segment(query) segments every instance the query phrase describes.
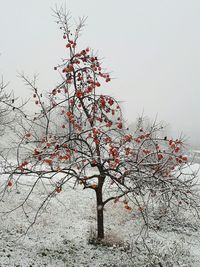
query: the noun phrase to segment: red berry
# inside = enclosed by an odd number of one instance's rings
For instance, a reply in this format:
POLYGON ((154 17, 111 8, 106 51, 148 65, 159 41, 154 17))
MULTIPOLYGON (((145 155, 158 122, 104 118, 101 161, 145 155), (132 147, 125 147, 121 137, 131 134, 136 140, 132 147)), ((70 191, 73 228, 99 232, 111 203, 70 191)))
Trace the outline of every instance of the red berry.
POLYGON ((25 136, 28 138, 31 137, 31 133, 27 133, 25 136))
POLYGON ((61 187, 57 187, 56 190, 57 193, 59 193, 63 190, 62 189, 61 187))
POLYGON ((122 123, 120 121, 117 125, 118 128, 121 129, 122 129, 122 123))
POLYGON ((13 185, 12 181, 9 181, 7 185, 10 187, 13 185))
POLYGON ((84 97, 83 96, 83 92, 81 90, 77 90, 76 95, 78 98, 84 97))
POLYGON ((98 81, 96 84, 97 87, 100 87, 101 85, 98 81))

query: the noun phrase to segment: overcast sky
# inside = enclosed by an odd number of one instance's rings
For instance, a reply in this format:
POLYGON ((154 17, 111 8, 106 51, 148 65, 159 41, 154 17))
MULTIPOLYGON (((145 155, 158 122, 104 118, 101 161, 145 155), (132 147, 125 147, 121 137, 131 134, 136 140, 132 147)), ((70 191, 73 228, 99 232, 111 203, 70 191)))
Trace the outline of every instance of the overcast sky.
MULTIPOLYGON (((200 0, 194 0, 100 0, 67 0, 66 4, 73 17, 88 16, 87 24, 81 40, 82 48, 90 45, 104 60, 104 65, 112 72, 113 82, 106 88, 104 92, 112 95, 123 102, 124 113, 129 122, 134 121, 142 112, 149 117, 164 121, 171 125, 172 133, 179 135, 182 131, 188 138, 191 143, 200 145, 200 14, 200 0)), ((65 43, 52 15, 52 9, 56 4, 60 6, 63 2, 58 0, 0 0, 1 5, 0 14, 0 72, 6 81, 10 81, 10 87, 18 94, 26 97, 31 93, 17 77, 17 72, 22 71, 31 76, 35 73, 39 73, 38 86, 43 90, 50 90, 59 82, 59 77, 53 68, 66 54, 65 43)))

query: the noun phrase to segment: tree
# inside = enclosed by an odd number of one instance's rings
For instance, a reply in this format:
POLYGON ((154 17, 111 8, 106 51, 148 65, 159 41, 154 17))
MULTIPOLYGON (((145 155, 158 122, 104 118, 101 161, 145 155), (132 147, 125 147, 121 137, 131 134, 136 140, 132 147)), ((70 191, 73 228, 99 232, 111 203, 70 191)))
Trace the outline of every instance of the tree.
POLYGON ((96 196, 97 224, 97 235, 98 239, 104 238, 104 206, 111 201, 117 202, 123 201, 125 210, 132 211, 131 204, 137 206, 143 217, 146 225, 148 225, 149 207, 149 198, 152 203, 161 203, 164 207, 163 217, 171 209, 176 207, 178 211, 182 207, 197 208, 196 199, 196 194, 192 194, 195 174, 191 173, 184 176, 184 169, 189 160, 184 154, 184 140, 175 140, 162 135, 162 127, 154 122, 150 127, 144 128, 142 117, 138 122, 134 133, 129 133, 124 122, 119 103, 109 95, 100 93, 99 87, 111 82, 110 74, 103 69, 101 60, 89 47, 79 50, 77 48, 79 37, 85 23, 85 18, 80 19, 74 33, 69 26, 69 15, 62 9, 54 11, 70 58, 64 59, 63 63, 53 68, 61 74, 62 82, 50 92, 47 99, 40 93, 35 84, 35 80, 31 81, 23 74, 22 78, 32 89, 34 102, 38 110, 33 116, 29 115, 23 116, 18 131, 17 154, 16 164, 11 164, 3 171, 8 174, 8 180, 5 186, 10 187, 19 182, 20 178, 26 175, 31 175, 36 178, 24 201, 19 207, 23 207, 39 180, 48 180, 52 186, 38 210, 32 223, 34 223, 38 215, 49 201, 53 195, 61 193, 66 183, 73 181, 74 186, 81 184, 83 188, 93 190, 96 196))
POLYGON ((11 114, 10 114, 13 109, 12 103, 13 104, 15 100, 12 94, 13 93, 8 93, 6 92, 7 84, 4 83, 3 78, 0 84, 0 135, 1 137, 4 133, 6 128, 6 126, 8 126, 12 123, 13 119, 11 115, 10 117, 11 114))

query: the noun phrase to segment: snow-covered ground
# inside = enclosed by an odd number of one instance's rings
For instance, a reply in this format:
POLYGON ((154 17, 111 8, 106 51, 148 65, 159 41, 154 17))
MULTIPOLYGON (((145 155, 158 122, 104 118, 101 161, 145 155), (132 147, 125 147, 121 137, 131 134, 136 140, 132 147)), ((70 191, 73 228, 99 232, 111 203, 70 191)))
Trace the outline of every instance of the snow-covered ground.
MULTIPOLYGON (((75 190, 68 186, 64 187, 62 192, 54 196, 41 215, 26 234, 26 230, 30 223, 28 221, 45 195, 44 185, 39 184, 38 188, 33 193, 30 198, 26 207, 26 216, 20 208, 8 214, 2 213, 7 210, 12 209, 22 202, 27 191, 27 185, 22 185, 17 188, 14 187, 10 189, 3 202, 0 202, 0 267, 8 266, 13 267, 50 266, 63 267, 67 266, 72 267, 109 267, 113 266, 117 267, 142 266, 174 267, 178 266, 187 267, 191 266, 196 267, 200 267, 200 232, 199 223, 197 222, 186 213, 178 219, 180 221, 163 221, 159 228, 156 232, 150 232, 150 236, 145 240, 148 250, 140 240, 133 244, 134 237, 141 230, 142 220, 139 212, 133 208, 131 212, 124 209, 122 203, 112 203, 107 206, 105 210, 106 244, 102 245, 96 245, 89 242, 92 238, 96 223, 95 198, 93 191, 89 190, 83 190, 80 184, 75 190)), ((200 166, 196 163, 193 167, 197 170, 200 166)), ((29 184, 29 177, 25 184, 29 184)))

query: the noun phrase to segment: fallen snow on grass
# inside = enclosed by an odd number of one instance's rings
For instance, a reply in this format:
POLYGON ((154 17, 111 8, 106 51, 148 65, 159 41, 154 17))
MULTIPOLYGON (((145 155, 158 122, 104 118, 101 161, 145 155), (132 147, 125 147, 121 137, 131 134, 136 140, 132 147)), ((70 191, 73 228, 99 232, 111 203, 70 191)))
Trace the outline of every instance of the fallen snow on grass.
MULTIPOLYGON (((64 266, 75 267, 105 267, 158 266, 174 267, 178 266, 187 267, 191 266, 196 267, 200 267, 200 234, 199 223, 186 213, 181 215, 175 221, 167 220, 160 221, 158 227, 156 218, 152 223, 157 227, 156 231, 150 231, 149 237, 144 242, 139 238, 135 244, 135 238, 141 229, 142 221, 141 215, 134 207, 131 212, 124 209, 122 203, 111 203, 105 207, 105 220, 106 236, 105 243, 100 245, 95 244, 91 244, 96 226, 96 217, 95 196, 93 190, 83 190, 80 184, 75 190, 67 185, 63 189, 60 193, 54 195, 34 224, 26 234, 26 231, 34 217, 33 215, 46 195, 44 190, 48 190, 48 185, 44 185, 40 182, 26 204, 26 214, 20 208, 15 210, 8 214, 4 212, 15 208, 24 200, 31 177, 30 177, 23 183, 27 183, 16 188, 14 186, 6 195, 3 202, 0 202, 0 267, 8 266, 10 267, 53 266, 60 267, 64 266)), ((193 168, 198 171, 199 165, 194 164, 193 168)))

